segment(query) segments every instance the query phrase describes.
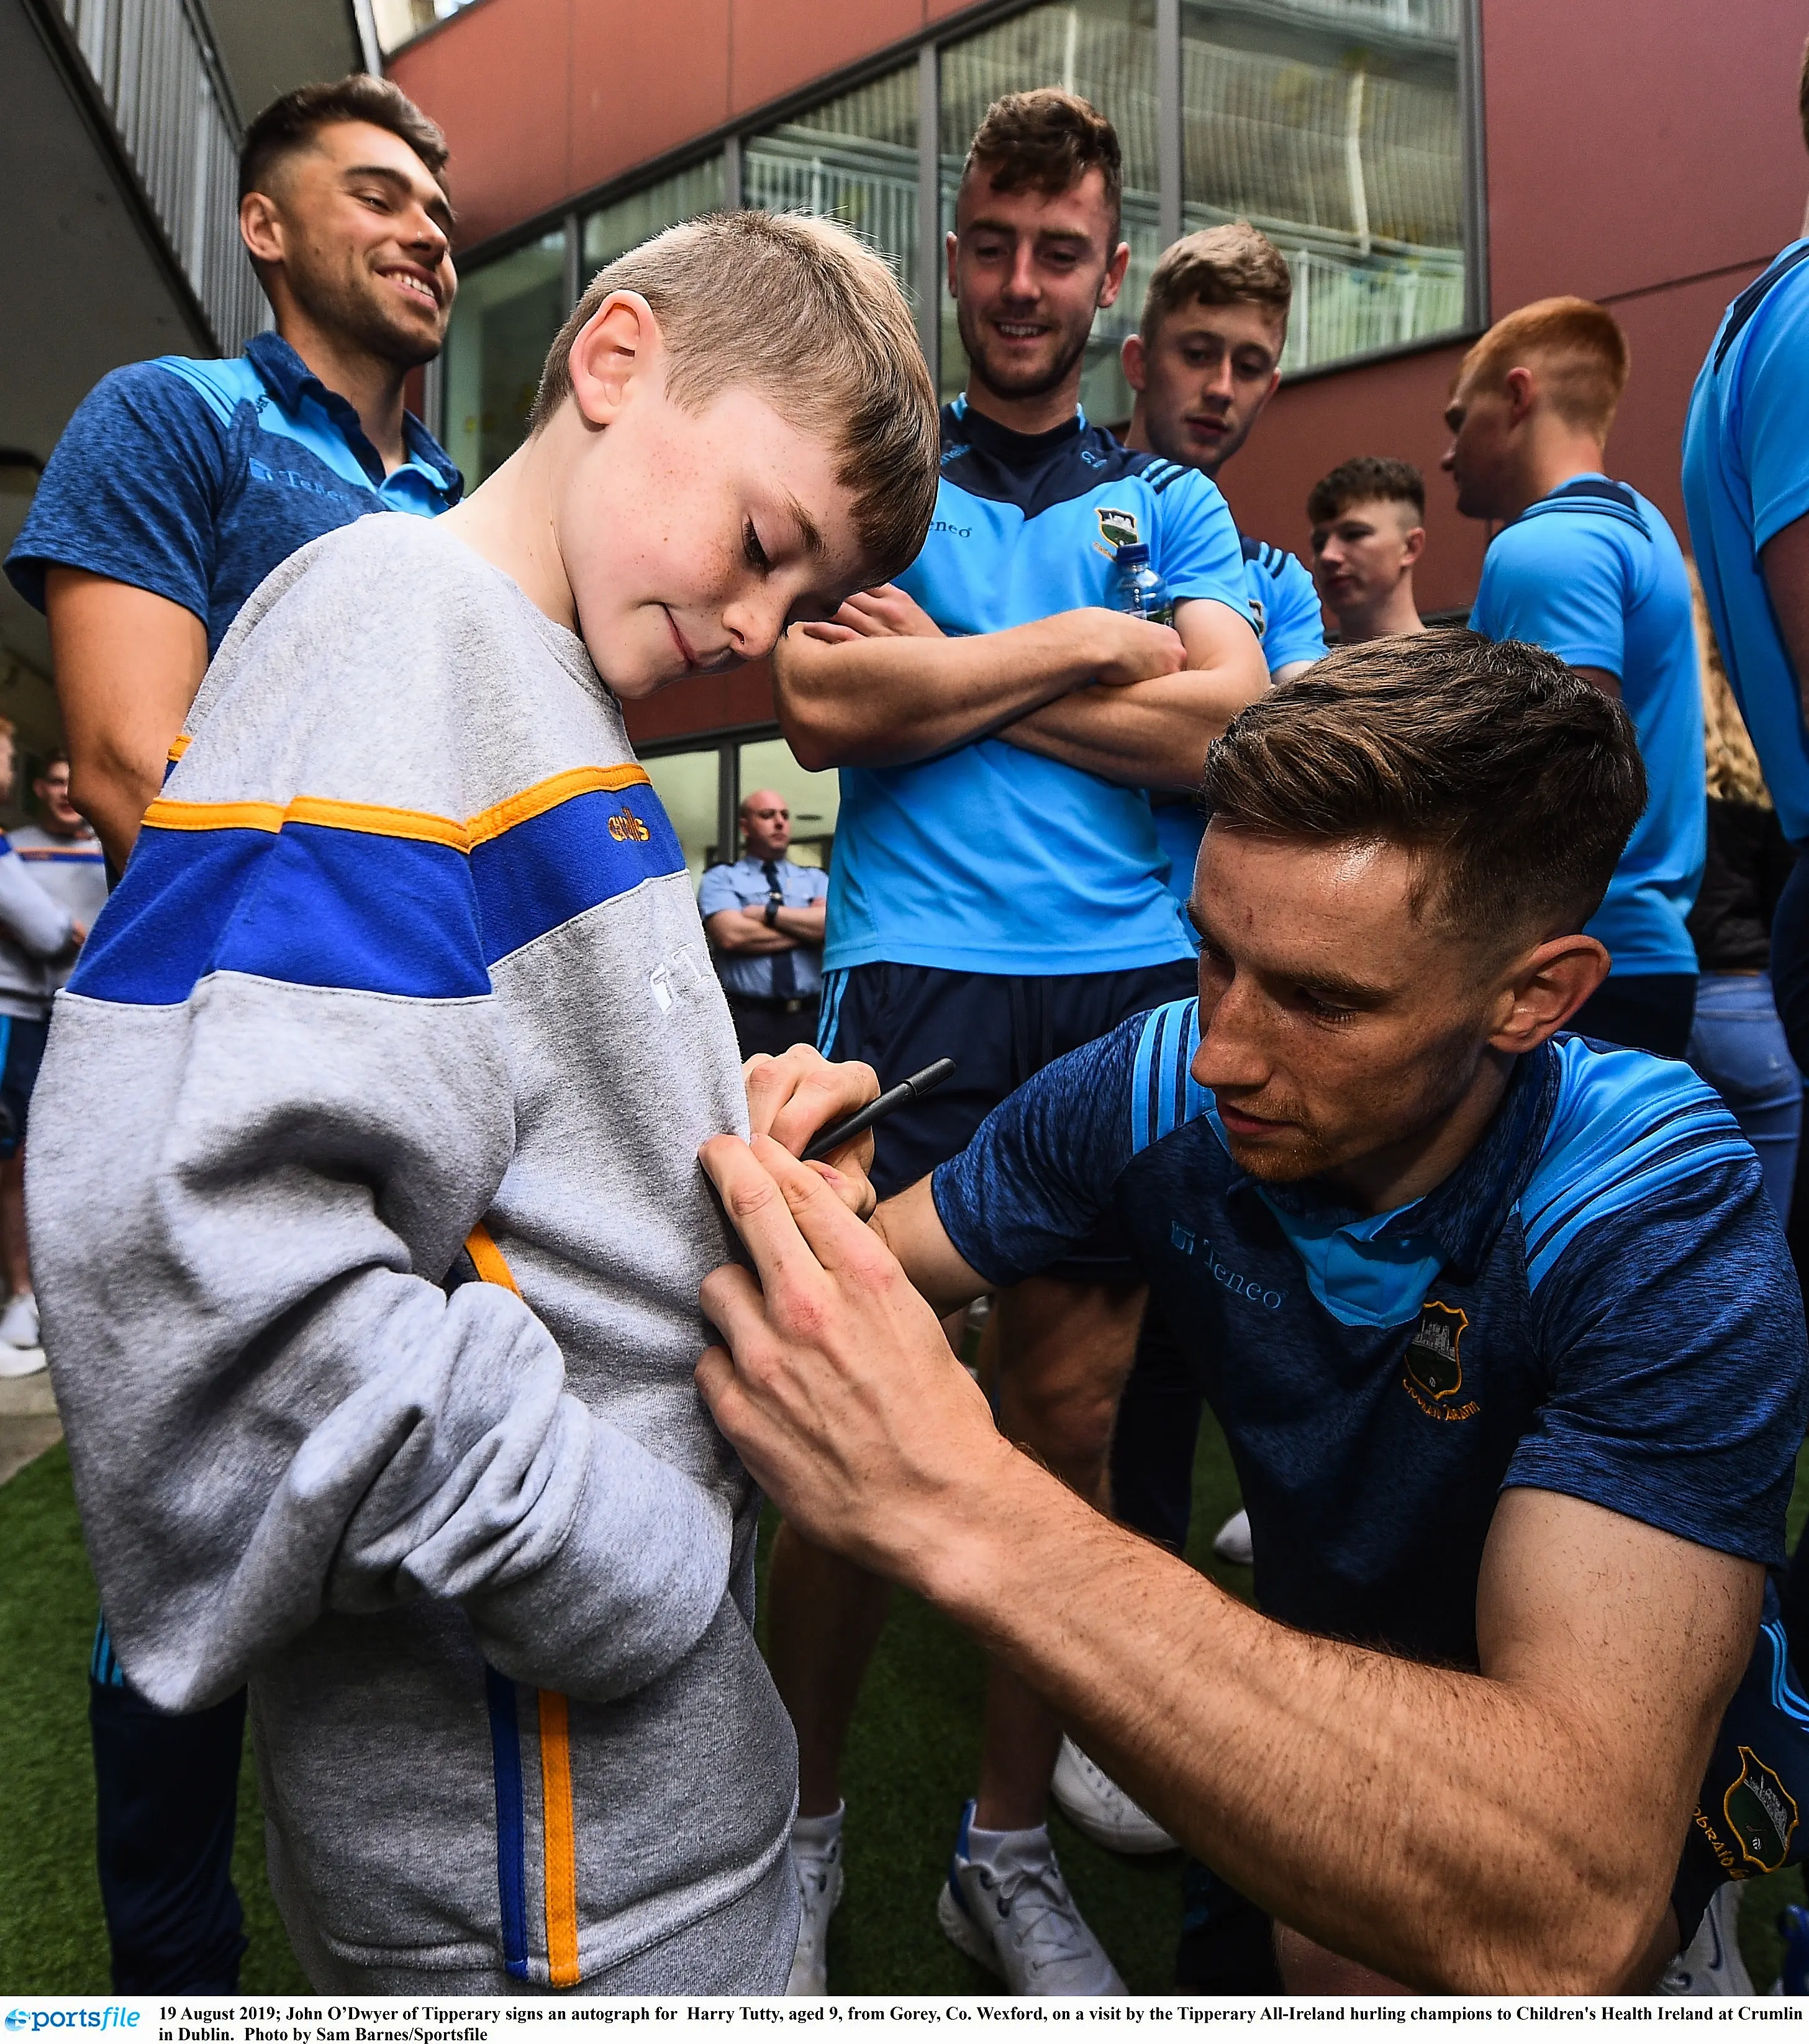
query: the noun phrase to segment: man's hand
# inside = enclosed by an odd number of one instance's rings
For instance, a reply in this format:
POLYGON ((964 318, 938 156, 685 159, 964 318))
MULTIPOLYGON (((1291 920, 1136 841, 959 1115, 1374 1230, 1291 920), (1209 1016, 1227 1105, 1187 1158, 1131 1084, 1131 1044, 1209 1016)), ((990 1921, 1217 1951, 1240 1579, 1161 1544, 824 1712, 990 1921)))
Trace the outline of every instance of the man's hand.
POLYGON ((55 566, 46 573, 46 598, 58 699, 71 753, 71 799, 94 827, 117 871, 124 871, 145 809, 159 792, 171 744, 179 732, 207 666, 206 632, 199 617, 162 596, 83 571, 55 566))
POLYGON ((845 1209, 830 1188, 769 1138, 757 1135, 751 1147, 726 1135, 705 1144, 701 1158, 755 1265, 757 1278, 739 1265, 724 1265, 705 1278, 699 1295, 705 1313, 728 1345, 707 1350, 696 1370, 701 1393, 758 1481, 808 1539, 897 1576, 915 1524, 929 1534, 954 1488, 985 1481, 988 1468, 1021 1459, 996 1431, 986 1399, 952 1354, 936 1316, 885 1246, 845 1209))
MULTIPOLYGON (((850 1116, 878 1096, 878 1081, 870 1066, 856 1062, 832 1063, 809 1045, 794 1045, 778 1058, 757 1054, 743 1066, 752 1137, 769 1138, 795 1158, 801 1155, 821 1130, 850 1116)), ((870 1129, 820 1161, 797 1167, 818 1175, 859 1220, 870 1217, 877 1197, 868 1178, 875 1142, 870 1129)))

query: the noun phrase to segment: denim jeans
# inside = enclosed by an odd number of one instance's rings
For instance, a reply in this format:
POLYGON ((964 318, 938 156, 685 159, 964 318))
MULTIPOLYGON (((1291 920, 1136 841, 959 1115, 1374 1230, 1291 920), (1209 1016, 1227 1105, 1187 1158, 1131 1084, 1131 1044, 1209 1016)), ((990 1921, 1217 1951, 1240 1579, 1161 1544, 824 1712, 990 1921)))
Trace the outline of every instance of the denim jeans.
POLYGON ((1688 1061, 1703 1078, 1719 1093, 1759 1158, 1768 1191, 1781 1224, 1789 1215, 1803 1114, 1803 1080, 1791 1056, 1768 974, 1704 974, 1700 981, 1694 1024, 1688 1051, 1688 1061))

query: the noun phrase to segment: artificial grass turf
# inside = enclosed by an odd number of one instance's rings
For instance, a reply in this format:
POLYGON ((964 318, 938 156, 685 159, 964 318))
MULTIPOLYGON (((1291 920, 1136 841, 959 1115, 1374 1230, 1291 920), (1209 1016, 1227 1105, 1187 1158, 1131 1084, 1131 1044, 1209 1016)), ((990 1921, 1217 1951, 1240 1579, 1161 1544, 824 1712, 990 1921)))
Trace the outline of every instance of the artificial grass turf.
MULTIPOLYGON (((67 1450, 60 1445, 0 1488, 0 1788, 8 1844, 0 1856, 0 1992, 100 1994, 109 1988, 107 1950, 94 1871, 93 1785, 86 1718, 87 1663, 96 1604, 70 1485, 67 1450)), ((995 1993, 998 1984, 945 1941, 933 1911, 961 1805, 976 1779, 984 1670, 981 1654, 964 1636, 915 1599, 900 1596, 868 1680, 847 1757, 847 1895, 831 1928, 828 1984, 838 1993, 995 1993)), ((1051 1820, 1063 1866, 1077 1901, 1134 1993, 1168 1990, 1180 1920, 1180 1859, 1123 1861, 1089 1844, 1056 1815, 1051 1820)), ((248 1996, 306 1992, 264 1878, 261 1812, 247 1744, 234 1869, 251 1940, 240 1984, 248 1996)), ((1250 1572, 1217 1562, 1209 1541, 1236 1501, 1236 1485, 1222 1437, 1208 1415, 1198 1450, 1191 1559, 1235 1593, 1248 1596, 1250 1572)), ((1803 1899, 1802 1877, 1794 1869, 1745 1885, 1741 1942, 1761 1992, 1776 1977, 1781 1949, 1774 1921, 1784 1904, 1803 1899)), ((1802 1456, 1789 1522, 1794 1542, 1809 1514, 1802 1456)))

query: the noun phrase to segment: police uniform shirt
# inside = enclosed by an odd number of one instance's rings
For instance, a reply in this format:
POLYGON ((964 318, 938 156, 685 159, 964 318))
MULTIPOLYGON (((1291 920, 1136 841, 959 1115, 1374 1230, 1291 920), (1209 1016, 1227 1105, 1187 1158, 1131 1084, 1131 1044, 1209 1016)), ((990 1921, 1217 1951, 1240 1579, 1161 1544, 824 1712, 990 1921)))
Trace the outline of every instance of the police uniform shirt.
POLYGON ((1721 1101, 1685 1066, 1565 1036, 1522 1058, 1484 1139, 1443 1184, 1394 1214, 1359 1216, 1311 1183, 1267 1186, 1239 1170, 1189 1065, 1199 1043, 1196 1002, 1162 1007, 1047 1067, 989 1117, 970 1147, 933 1174, 933 1198, 954 1247, 990 1285, 1019 1282, 1103 1224, 1116 1228, 1224 1429, 1251 1523, 1258 1603, 1282 1622, 1423 1659, 1476 1666, 1475 1604, 1483 1546, 1501 1489, 1519 1485, 1577 1496, 1703 1546, 1769 1565, 1783 1560, 1785 1508, 1809 1406, 1809 1367, 1799 1293, 1755 1158, 1721 1101))
POLYGON ((1809 512, 1809 239, 1794 242, 1729 306, 1694 387, 1684 439, 1683 488, 1692 549, 1719 647, 1787 836, 1798 843, 1809 839, 1809 747, 1796 674, 1766 591, 1759 557, 1768 542, 1809 512))
POLYGON ((210 659, 246 598, 275 567, 308 542, 373 512, 398 511, 432 517, 459 501, 460 473, 417 418, 404 417, 405 463, 387 475, 351 405, 320 382, 286 341, 271 332, 254 336, 238 358, 215 361, 169 356, 110 372, 79 405, 52 455, 6 569, 19 594, 42 610, 47 568, 66 565, 144 589, 183 606, 204 622, 210 659))
MULTIPOLYGON (((1087 974, 1162 964, 1189 955, 1166 882, 1166 866, 1146 794, 994 739, 983 739, 909 766, 843 770, 825 962, 832 970, 880 962, 993 974, 1087 974)), ((1080 607, 1113 604, 1117 546, 1141 540, 1174 599, 1219 601, 1251 623, 1239 536, 1218 489, 1200 473, 1123 447, 1082 416, 1040 436, 1013 432, 956 400, 943 410, 941 474, 935 517, 921 554, 898 582, 948 634, 990 633, 1080 607)))
MULTIPOLYGON (((1241 540, 1247 601, 1262 647, 1265 663, 1272 678, 1289 667, 1316 662, 1326 655, 1320 601, 1310 572, 1295 555, 1246 536, 1241 540)), ((1167 886, 1177 900, 1184 905, 1189 898, 1204 824, 1196 803, 1187 800, 1157 804, 1154 814, 1158 843, 1169 862, 1167 886)), ((1184 925, 1191 944, 1191 926, 1184 925)))
MULTIPOLYGON (((732 864, 712 867, 704 874, 699 889, 699 911, 705 919, 720 912, 750 907, 766 908, 772 893, 762 862, 746 855, 732 864)), ((714 962, 726 992, 750 998, 773 999, 775 953, 733 954, 717 951, 714 962)), ((783 859, 774 862, 785 907, 802 908, 823 899, 828 892, 828 875, 820 868, 804 866, 783 859)), ((787 955, 793 961, 793 994, 805 999, 816 1001, 822 986, 822 953, 818 947, 800 943, 787 955)))
POLYGON ((1585 927, 1609 949, 1615 974, 1696 974, 1697 957, 1686 925, 1707 855, 1703 723, 1698 662, 1687 572, 1676 539, 1657 508, 1627 486, 1597 474, 1572 478, 1502 528, 1489 544, 1469 625, 1491 640, 1527 641, 1546 648, 1570 665, 1595 667, 1617 677, 1646 769, 1650 794, 1597 914, 1585 927))

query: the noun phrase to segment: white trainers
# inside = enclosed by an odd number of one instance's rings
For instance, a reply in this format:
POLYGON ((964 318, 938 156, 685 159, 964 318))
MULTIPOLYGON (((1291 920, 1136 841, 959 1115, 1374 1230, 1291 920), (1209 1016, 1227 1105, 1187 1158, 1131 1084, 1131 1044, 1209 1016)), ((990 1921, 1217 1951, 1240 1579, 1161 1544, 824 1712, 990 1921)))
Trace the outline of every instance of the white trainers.
POLYGON ((1729 1881, 1719 1888, 1711 1900, 1696 1935, 1661 1974, 1656 1992, 1661 1995, 1749 1996, 1755 1992, 1738 1945, 1738 1927, 1742 1883, 1729 1881))
POLYGON ((41 1347, 17 1348, 0 1344, 0 1379, 23 1378, 44 1370, 47 1366, 46 1353, 41 1347))
POLYGON ((34 1293, 28 1291, 11 1296, 0 1315, 0 1346, 33 1350, 40 1346, 39 1315, 34 1293))
POLYGON ((1241 1509, 1222 1526, 1213 1543, 1213 1552, 1222 1561, 1247 1566, 1253 1563, 1254 1550, 1248 1512, 1241 1509))
POLYGON ((1058 1807, 1082 1834, 1107 1850, 1129 1856, 1158 1854, 1177 1850, 1177 1842, 1076 1744, 1064 1735, 1051 1783, 1051 1793, 1058 1807))
POLYGON ((948 1877, 938 1896, 937 1916, 943 1931, 962 1951, 1005 1981, 1012 1992, 1031 1996, 1123 1996, 1127 1989, 1109 1959, 1081 1917, 1063 1880, 1046 1827, 1002 1835, 1002 1843, 978 1860, 970 1855, 974 1802, 964 1808, 948 1877))
POLYGON ((830 1920, 843 1895, 842 1823, 846 1805, 841 1805, 832 1817, 798 1820, 793 1831, 792 1854, 801 1901, 801 1919, 797 1949, 785 1993, 795 1996, 820 1996, 826 1994, 826 1948, 830 1920))

